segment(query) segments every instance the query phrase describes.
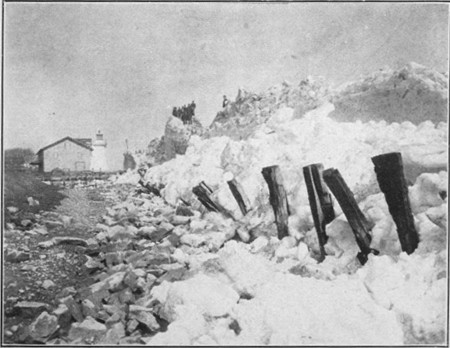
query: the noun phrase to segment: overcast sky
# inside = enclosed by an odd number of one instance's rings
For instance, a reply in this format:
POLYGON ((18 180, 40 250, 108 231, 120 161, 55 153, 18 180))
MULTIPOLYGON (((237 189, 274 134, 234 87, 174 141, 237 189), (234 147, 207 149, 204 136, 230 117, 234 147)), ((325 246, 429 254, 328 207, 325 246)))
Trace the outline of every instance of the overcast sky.
POLYGON ((319 75, 336 84, 348 81, 386 66, 396 67, 412 60, 444 72, 448 68, 448 5, 444 4, 316 3, 258 3, 55 3, 5 3, 4 38, 4 147, 30 147, 35 151, 65 136, 94 138, 97 128, 103 131, 108 142, 108 160, 111 168, 121 169, 126 138, 132 148, 145 148, 151 139, 161 136, 173 106, 179 106, 196 100, 198 118, 207 127, 221 107, 223 93, 234 99, 239 85, 258 92, 283 81, 297 82, 309 75, 319 75))

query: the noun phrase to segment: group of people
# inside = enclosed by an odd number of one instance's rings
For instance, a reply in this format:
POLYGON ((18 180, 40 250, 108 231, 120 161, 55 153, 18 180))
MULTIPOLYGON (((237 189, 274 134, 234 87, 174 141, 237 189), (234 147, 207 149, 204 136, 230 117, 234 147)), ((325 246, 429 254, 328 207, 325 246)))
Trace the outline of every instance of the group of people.
POLYGON ((172 115, 182 120, 184 125, 185 124, 192 124, 192 119, 194 115, 195 117, 195 111, 196 105, 194 101, 188 105, 184 105, 181 107, 174 107, 173 110, 172 115))

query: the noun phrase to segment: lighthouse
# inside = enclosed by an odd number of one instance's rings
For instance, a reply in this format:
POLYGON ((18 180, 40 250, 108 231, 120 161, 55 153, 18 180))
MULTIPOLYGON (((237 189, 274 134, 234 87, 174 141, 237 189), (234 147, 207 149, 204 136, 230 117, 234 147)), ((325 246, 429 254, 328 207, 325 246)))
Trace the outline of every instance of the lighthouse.
POLYGON ((108 168, 106 158, 106 142, 103 137, 103 135, 100 130, 98 130, 95 141, 92 144, 93 151, 91 161, 91 171, 102 172, 108 171, 108 168))

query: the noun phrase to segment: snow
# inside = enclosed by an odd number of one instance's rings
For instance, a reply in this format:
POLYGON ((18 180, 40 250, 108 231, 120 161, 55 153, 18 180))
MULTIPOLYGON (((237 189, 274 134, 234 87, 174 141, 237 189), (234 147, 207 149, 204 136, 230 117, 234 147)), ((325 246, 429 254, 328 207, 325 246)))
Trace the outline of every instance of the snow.
MULTIPOLYGON (((227 136, 204 138, 192 135, 185 154, 148 170, 145 179, 155 184, 165 184, 162 194, 167 202, 175 205, 180 197, 198 206, 191 189, 203 181, 214 190, 213 198, 234 215, 235 221, 214 213, 196 215, 180 233, 183 246, 174 251, 173 258, 189 266, 193 278, 173 283, 166 282, 152 289, 153 297, 162 303, 161 316, 171 322, 167 332, 157 334, 148 341, 148 345, 369 345, 442 344, 446 338, 447 256, 447 172, 448 142, 447 123, 438 117, 422 122, 418 115, 424 109, 429 116, 429 107, 440 108, 444 90, 448 89, 441 77, 420 66, 410 65, 400 72, 408 76, 406 89, 428 90, 423 99, 432 94, 430 105, 421 99, 410 119, 401 113, 390 115, 387 106, 381 103, 375 120, 364 122, 357 120, 337 121, 335 105, 327 102, 305 114, 287 106, 277 107, 265 123, 257 125, 251 137, 241 141, 227 136), (373 225, 371 247, 381 252, 379 256, 370 255, 367 263, 362 267, 355 258, 359 250, 352 231, 338 204, 334 202, 336 217, 326 228, 329 239, 325 247, 327 255, 322 264, 316 261, 318 246, 301 167, 323 162, 324 168, 337 168, 354 194, 361 210, 373 225), (420 241, 419 248, 409 256, 401 251, 396 228, 377 183, 371 157, 388 152, 401 152, 409 185, 409 196, 420 241), (280 241, 276 237, 273 212, 270 206, 267 186, 261 174, 262 167, 279 164, 291 210, 289 236, 280 241), (244 218, 228 188, 227 181, 234 178, 241 184, 250 201, 251 211, 244 218), (236 234, 249 244, 230 240, 236 234)), ((393 72, 382 72, 343 89, 342 100, 377 89, 375 85, 391 88, 393 72)), ((370 102, 376 102, 374 95, 370 94, 370 102)))

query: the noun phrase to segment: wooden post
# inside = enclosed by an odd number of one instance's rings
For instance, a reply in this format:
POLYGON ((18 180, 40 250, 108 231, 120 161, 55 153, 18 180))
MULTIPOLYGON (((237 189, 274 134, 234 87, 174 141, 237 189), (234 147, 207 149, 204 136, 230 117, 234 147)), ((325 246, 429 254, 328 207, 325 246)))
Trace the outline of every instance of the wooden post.
POLYGON ((238 204, 243 216, 245 216, 246 215, 248 211, 249 203, 248 199, 241 185, 234 179, 227 181, 229 187, 232 193, 238 204))
POLYGON ((203 205, 209 211, 222 213, 225 216, 234 219, 232 215, 224 208, 219 204, 213 201, 210 196, 214 192, 210 189, 203 180, 199 185, 195 186, 192 191, 203 205))
POLYGON ((361 264, 365 264, 368 258, 367 255, 371 253, 378 254, 378 251, 370 248, 371 238, 369 232, 373 226, 366 218, 359 208, 353 194, 345 182, 338 170, 331 168, 323 171, 323 178, 340 205, 354 233, 356 241, 361 251, 358 253, 357 257, 361 264))
POLYGON ((284 237, 289 235, 288 222, 288 218, 290 213, 286 193, 283 185, 282 180, 281 174, 278 166, 270 166, 262 169, 262 174, 269 187, 270 199, 270 203, 273 209, 278 232, 278 237, 280 240, 284 237))
POLYGON ((402 158, 401 153, 394 152, 372 157, 372 161, 375 166, 375 170, 380 189, 384 193, 386 201, 388 205, 389 211, 397 227, 397 230, 402 250, 410 254, 417 248, 419 241, 419 237, 414 224, 414 218, 411 209, 408 193, 408 189, 404 173, 402 158))
POLYGON ((303 172, 307 189, 309 201, 315 227, 318 237, 319 247, 321 255, 319 261, 323 261, 326 255, 325 249, 325 245, 328 239, 325 226, 333 220, 335 216, 331 196, 322 178, 323 165, 320 163, 303 167, 303 172))
POLYGON ((152 185, 149 183, 144 183, 143 179, 141 178, 138 182, 141 186, 145 188, 149 193, 153 193, 155 196, 162 197, 160 192, 158 188, 154 185, 152 185))

